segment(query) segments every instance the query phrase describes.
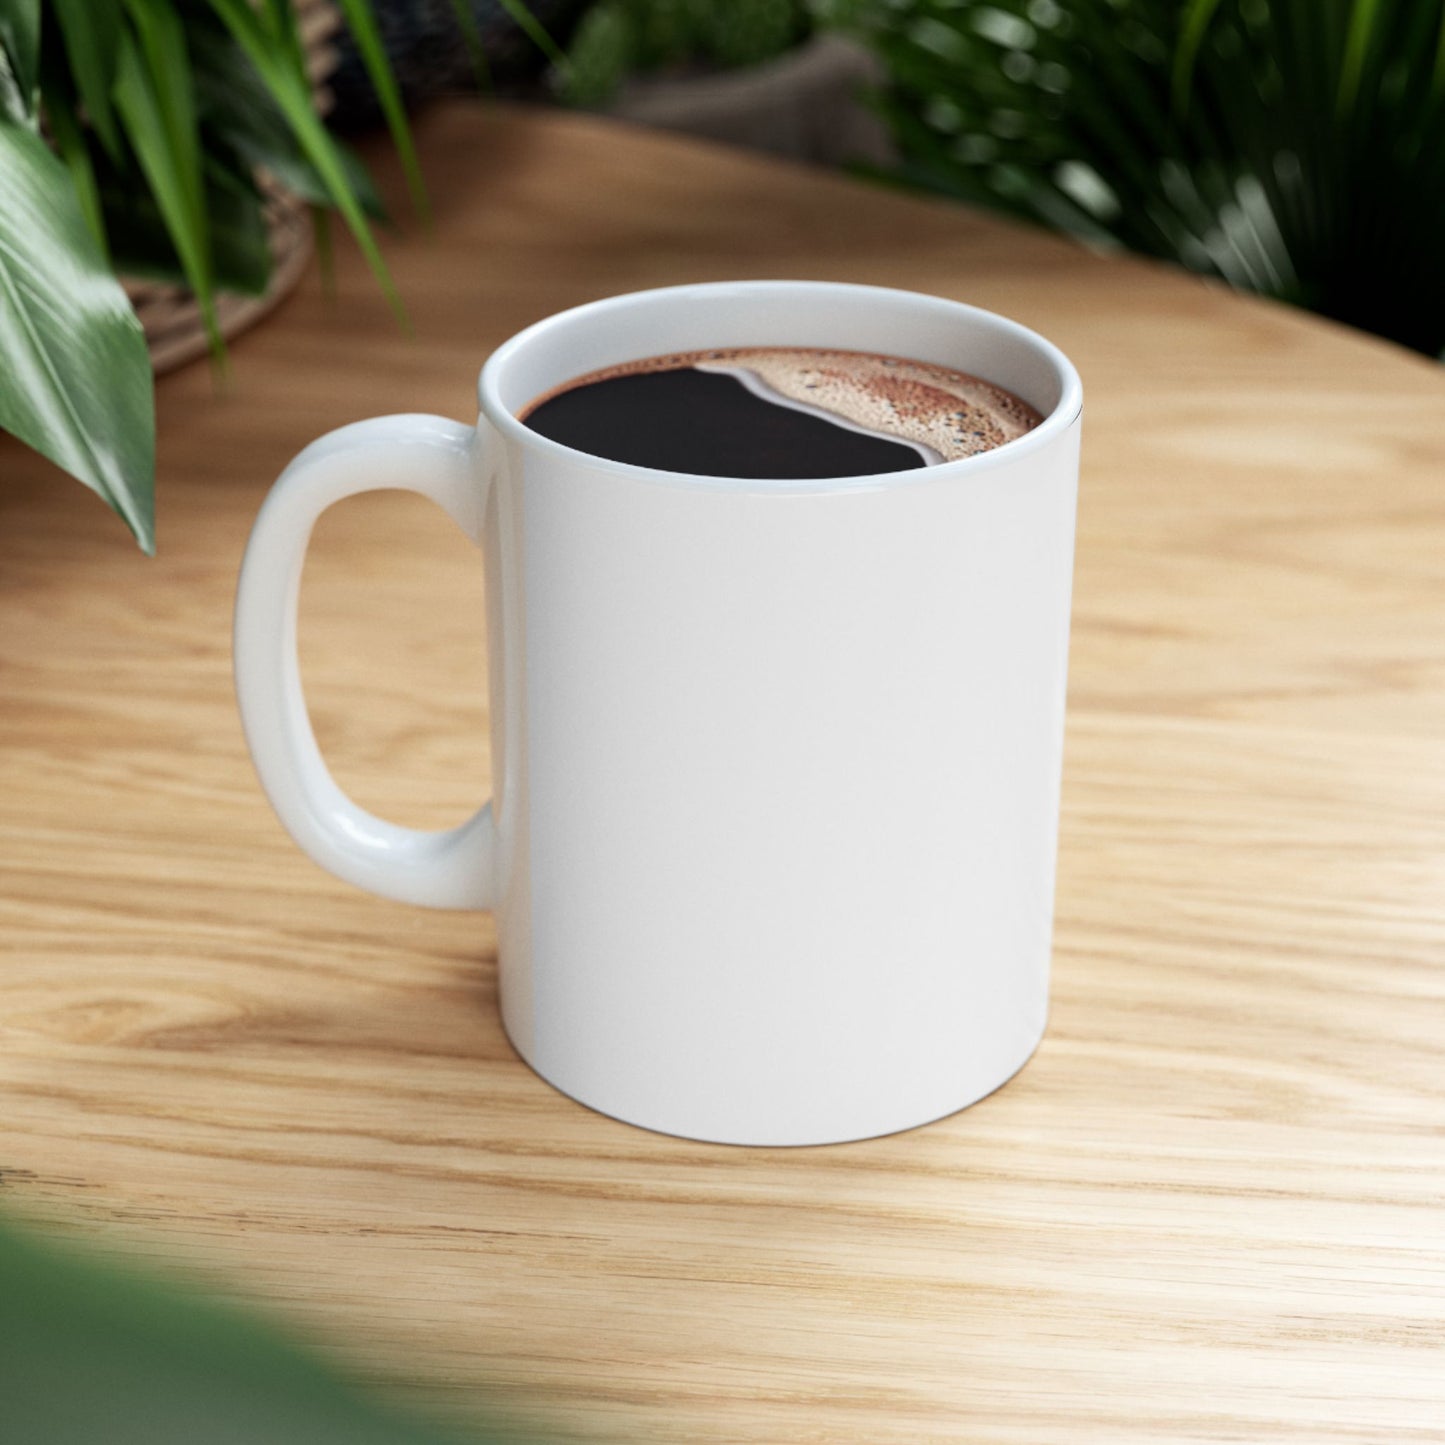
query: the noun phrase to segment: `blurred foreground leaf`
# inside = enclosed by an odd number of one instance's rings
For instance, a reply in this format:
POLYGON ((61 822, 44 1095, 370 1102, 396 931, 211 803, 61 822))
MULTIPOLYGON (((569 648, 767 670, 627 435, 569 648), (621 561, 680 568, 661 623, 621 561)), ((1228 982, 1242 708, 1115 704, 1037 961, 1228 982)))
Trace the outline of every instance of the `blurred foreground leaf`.
POLYGON ((492 1425, 457 1436, 409 1419, 364 1397, 336 1371, 239 1312, 146 1279, 128 1270, 40 1244, 0 1223, 0 1438, 13 1445, 502 1445, 519 1445, 525 1437, 514 1429, 492 1425))

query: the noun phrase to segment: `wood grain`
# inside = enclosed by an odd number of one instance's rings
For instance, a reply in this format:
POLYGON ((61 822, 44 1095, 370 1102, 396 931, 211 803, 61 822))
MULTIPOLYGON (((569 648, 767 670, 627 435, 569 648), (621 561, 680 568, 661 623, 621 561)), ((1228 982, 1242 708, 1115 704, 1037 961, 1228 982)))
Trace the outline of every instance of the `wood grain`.
MULTIPOLYGON (((430 114, 420 136, 439 211, 434 235, 401 234, 388 250, 417 332, 401 336, 355 257, 343 255, 334 306, 311 278, 275 319, 239 342, 228 387, 192 368, 161 385, 160 557, 148 564, 94 498, 8 442, 1 447, 0 1199, 187 1267, 319 1334, 369 1373, 451 1410, 502 1390, 582 1433, 624 1440, 917 1442, 1430 1441, 1445 1439, 1445 746, 1445 375, 1387 345, 1139 262, 1104 258, 964 212, 717 149, 573 117, 456 107, 430 114), (491 346, 537 316, 609 292, 687 279, 802 274, 904 285, 982 303, 1043 329, 1080 363, 1088 398, 1052 1024, 1037 1059, 1001 1093, 939 1125, 870 1144, 772 1153, 656 1138, 592 1114, 552 1092, 515 1059, 496 1023, 490 918, 412 911, 349 891, 301 859, 270 816, 246 759, 230 693, 227 631, 234 578, 250 520, 278 467, 321 430, 380 411, 432 410, 468 418, 474 369, 491 346)), ((480 572, 473 553, 424 502, 386 495, 350 501, 323 522, 305 581, 303 643, 312 704, 334 770, 364 803, 416 824, 455 821, 487 790, 480 572)))

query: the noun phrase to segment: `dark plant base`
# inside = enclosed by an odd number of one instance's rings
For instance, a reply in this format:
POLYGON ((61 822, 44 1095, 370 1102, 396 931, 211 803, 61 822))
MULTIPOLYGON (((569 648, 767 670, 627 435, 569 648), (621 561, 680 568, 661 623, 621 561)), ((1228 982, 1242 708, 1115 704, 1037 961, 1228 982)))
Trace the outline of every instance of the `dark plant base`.
MULTIPOLYGON (((457 21, 453 0, 371 0, 382 38, 408 108, 444 94, 477 89, 477 73, 457 21)), ((490 87, 505 94, 537 83, 548 61, 497 0, 466 0, 483 43, 490 87)), ((328 82, 336 100, 330 120, 340 131, 355 132, 380 125, 383 117, 349 31, 338 37, 339 66, 328 82)), ((528 9, 552 38, 562 44, 588 0, 528 0, 528 9)))

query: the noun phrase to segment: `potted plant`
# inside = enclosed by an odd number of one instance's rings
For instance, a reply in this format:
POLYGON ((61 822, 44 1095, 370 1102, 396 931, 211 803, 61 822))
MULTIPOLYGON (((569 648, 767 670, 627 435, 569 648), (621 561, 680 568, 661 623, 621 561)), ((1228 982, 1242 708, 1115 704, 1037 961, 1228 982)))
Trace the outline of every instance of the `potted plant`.
POLYGON ((1310 5, 1253 3, 1245 0, 832 0, 835 11, 884 62, 888 77, 878 101, 902 152, 894 179, 1072 233, 1093 245, 1127 247, 1323 313, 1438 357, 1445 347, 1445 15, 1439 5, 1406 0, 1320 0, 1310 5))
POLYGON ((605 111, 618 117, 813 161, 885 160, 891 152, 882 127, 858 99, 859 91, 881 73, 864 49, 819 24, 819 6, 805 0, 599 0, 583 13, 566 48, 567 65, 552 72, 552 92, 566 104, 605 111))
POLYGON ((225 335, 251 319, 298 273, 309 233, 306 214, 340 213, 390 299, 400 308, 369 223, 381 210, 364 167, 322 124, 323 93, 316 89, 339 10, 365 62, 419 206, 426 200, 401 101, 367 0, 245 0, 0 0, 0 378, 0 431, 9 431, 93 489, 122 516, 145 551, 152 551, 154 427, 148 330, 162 363, 207 347, 219 358, 225 335))

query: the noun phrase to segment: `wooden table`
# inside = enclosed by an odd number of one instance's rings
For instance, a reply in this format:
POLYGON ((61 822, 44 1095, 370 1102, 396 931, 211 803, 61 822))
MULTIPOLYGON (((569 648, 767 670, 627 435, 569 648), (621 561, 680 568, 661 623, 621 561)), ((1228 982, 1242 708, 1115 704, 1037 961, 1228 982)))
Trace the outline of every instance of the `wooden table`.
MULTIPOLYGON (((438 220, 388 247, 417 334, 400 335, 354 257, 343 253, 335 306, 312 279, 276 319, 237 344, 229 387, 192 368, 160 386, 159 559, 147 563, 95 499, 8 442, 0 450, 0 771, 4 924, 0 990, 0 1200, 190 1267, 307 1327, 373 1374, 460 1409, 497 1388, 584 1432, 621 1440, 922 1442, 1441 1441, 1445 1431, 1445 374, 1382 343, 1134 261, 1105 258, 950 207, 589 119, 453 107, 420 127, 438 220), (591 1113, 553 1092, 513 1056, 496 1021, 491 919, 415 911, 352 892, 302 859, 274 822, 247 763, 230 690, 228 627, 233 583, 250 520, 277 469, 319 431, 378 412, 427 409, 470 418, 474 370, 489 348, 532 318, 602 294, 685 279, 802 275, 904 285, 982 303, 1042 329, 1074 355, 1088 392, 1052 1024, 1039 1055, 1004 1091, 941 1124, 868 1144, 770 1153, 657 1138, 591 1113)), ((323 521, 305 583, 302 648, 315 720, 338 777, 367 805, 418 825, 457 820, 487 788, 480 568, 469 546, 424 501, 390 495, 350 501, 323 521)))

